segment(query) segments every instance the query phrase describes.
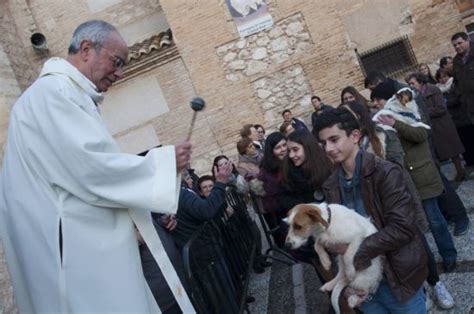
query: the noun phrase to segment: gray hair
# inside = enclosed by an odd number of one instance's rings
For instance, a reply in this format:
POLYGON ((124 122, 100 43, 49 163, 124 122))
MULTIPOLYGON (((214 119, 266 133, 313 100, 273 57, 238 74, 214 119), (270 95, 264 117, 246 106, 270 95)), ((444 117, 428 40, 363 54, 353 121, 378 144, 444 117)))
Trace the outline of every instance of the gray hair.
POLYGON ((68 54, 75 54, 79 52, 81 41, 86 40, 91 41, 96 49, 100 48, 111 32, 118 32, 116 28, 111 24, 101 20, 90 20, 79 25, 75 30, 72 37, 68 50, 68 54))

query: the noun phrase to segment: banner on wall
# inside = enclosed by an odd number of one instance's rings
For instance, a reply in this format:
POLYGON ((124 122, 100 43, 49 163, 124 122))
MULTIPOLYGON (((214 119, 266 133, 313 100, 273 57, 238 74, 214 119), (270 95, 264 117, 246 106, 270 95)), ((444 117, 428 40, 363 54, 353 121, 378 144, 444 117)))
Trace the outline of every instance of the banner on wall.
POLYGON ((273 20, 268 10, 268 8, 264 0, 226 0, 227 5, 239 32, 240 37, 243 38, 263 30, 270 28, 273 24, 273 20))

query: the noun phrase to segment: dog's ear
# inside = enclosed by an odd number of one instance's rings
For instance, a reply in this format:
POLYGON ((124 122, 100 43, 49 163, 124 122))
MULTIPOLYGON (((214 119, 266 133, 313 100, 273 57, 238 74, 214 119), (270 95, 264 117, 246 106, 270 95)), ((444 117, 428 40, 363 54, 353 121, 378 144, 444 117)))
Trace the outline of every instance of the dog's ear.
POLYGON ((322 218, 321 214, 321 210, 319 207, 312 205, 302 205, 304 209, 305 213, 310 219, 312 222, 321 224, 326 228, 328 228, 328 223, 322 218))

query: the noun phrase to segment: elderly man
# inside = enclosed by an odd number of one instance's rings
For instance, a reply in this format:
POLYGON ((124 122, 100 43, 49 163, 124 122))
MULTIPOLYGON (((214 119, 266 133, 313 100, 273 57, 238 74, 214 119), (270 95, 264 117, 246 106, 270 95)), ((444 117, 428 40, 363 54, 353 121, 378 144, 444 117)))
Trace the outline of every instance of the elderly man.
MULTIPOLYGON (((189 161, 191 145, 187 142, 152 150, 144 157, 122 153, 107 129, 99 113, 98 105, 103 98, 102 93, 123 76, 123 68, 128 56, 127 44, 112 25, 102 21, 90 21, 80 25, 74 32, 67 59, 53 58, 46 62, 38 79, 22 95, 12 109, 3 166, 0 179, 0 221, 7 262, 20 312, 84 312, 93 313, 130 312, 141 313, 159 311, 143 276, 135 232, 134 223, 148 245, 156 251, 162 247, 151 222, 150 212, 176 213, 180 181, 177 175, 189 161)), ((185 294, 174 271, 163 270, 180 305, 187 304, 180 297, 185 294)))

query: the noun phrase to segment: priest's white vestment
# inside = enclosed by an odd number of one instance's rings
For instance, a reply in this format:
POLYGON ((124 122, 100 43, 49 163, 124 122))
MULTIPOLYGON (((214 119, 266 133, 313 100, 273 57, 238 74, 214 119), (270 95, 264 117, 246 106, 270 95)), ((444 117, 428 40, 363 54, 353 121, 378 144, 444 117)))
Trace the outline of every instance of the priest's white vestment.
POLYGON ((9 123, 8 138, 0 180, 0 224, 7 262, 20 312, 137 313, 160 312, 143 276, 130 208, 145 221, 151 211, 165 213, 176 213, 179 185, 176 169, 174 146, 153 149, 144 157, 122 153, 104 124, 96 104, 102 100, 102 94, 96 92, 95 85, 66 60, 54 57, 46 62, 38 80, 22 95, 12 109, 9 123))

